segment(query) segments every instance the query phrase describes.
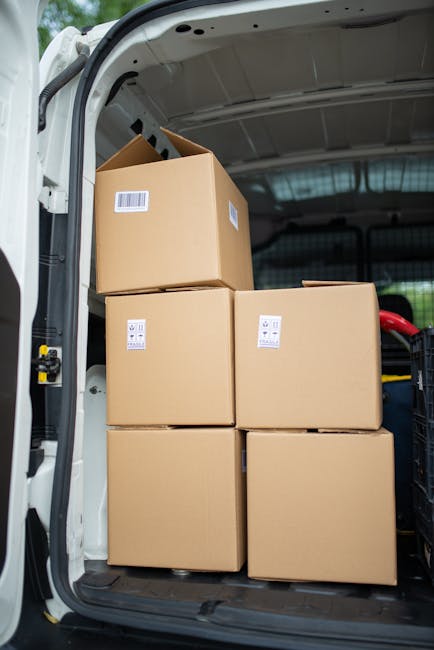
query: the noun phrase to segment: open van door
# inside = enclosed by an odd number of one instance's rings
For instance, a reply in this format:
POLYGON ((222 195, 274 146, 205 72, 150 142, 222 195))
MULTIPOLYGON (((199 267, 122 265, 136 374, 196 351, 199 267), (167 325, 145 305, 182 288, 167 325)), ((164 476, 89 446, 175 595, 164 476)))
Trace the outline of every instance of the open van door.
POLYGON ((14 633, 19 619, 22 599, 24 564, 25 521, 27 509, 27 474, 29 455, 32 413, 29 391, 31 360, 31 329, 37 301, 38 285, 38 195, 41 177, 37 163, 37 106, 39 86, 37 24, 45 1, 33 0, 18 3, 14 0, 3 0, 0 4, 0 348, 0 615, 0 645, 8 641, 14 633))

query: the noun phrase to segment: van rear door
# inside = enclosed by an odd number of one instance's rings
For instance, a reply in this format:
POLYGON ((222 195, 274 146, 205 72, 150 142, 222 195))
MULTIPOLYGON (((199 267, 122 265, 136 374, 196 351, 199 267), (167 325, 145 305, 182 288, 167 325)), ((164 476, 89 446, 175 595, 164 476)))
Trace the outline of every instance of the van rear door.
POLYGON ((0 341, 0 621, 0 646, 9 640, 16 628, 21 610, 24 564, 25 521, 27 509, 27 480, 32 414, 29 390, 31 359, 31 328, 36 307, 38 288, 38 195, 41 177, 37 164, 37 106, 39 83, 37 24, 45 1, 35 0, 19 3, 14 0, 3 0, 0 4, 0 341))

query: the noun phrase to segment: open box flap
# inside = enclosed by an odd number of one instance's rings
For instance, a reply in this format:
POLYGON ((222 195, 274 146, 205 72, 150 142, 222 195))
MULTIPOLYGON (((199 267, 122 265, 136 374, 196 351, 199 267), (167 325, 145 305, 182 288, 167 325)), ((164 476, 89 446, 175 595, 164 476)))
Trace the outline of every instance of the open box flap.
POLYGON ((307 288, 309 287, 332 286, 349 285, 366 284, 364 283, 349 281, 330 281, 308 280, 302 280, 302 286, 307 288))
POLYGON ((390 434, 390 431, 382 427, 377 430, 354 429, 326 428, 319 428, 317 433, 335 433, 337 434, 341 433, 350 434, 358 434, 377 435, 390 434))
POLYGON ((335 434, 360 434, 375 435, 388 434, 391 432, 382 427, 377 430, 356 429, 342 428, 318 428, 317 431, 299 428, 289 429, 249 429, 246 433, 263 434, 304 434, 308 435, 313 434, 324 434, 328 433, 335 434))
POLYGON ((180 154, 183 157, 207 153, 212 153, 210 150, 187 139, 182 136, 178 135, 167 129, 161 127, 161 131, 164 133, 171 143, 180 154))
POLYGON ((143 136, 139 134, 101 165, 97 169, 97 171, 104 171, 118 169, 146 163, 157 162, 163 160, 162 156, 147 141, 143 136))
POLYGON ((249 429, 246 433, 263 434, 279 434, 298 433, 296 434, 303 433, 307 433, 309 430, 302 428, 295 428, 293 429, 249 429))

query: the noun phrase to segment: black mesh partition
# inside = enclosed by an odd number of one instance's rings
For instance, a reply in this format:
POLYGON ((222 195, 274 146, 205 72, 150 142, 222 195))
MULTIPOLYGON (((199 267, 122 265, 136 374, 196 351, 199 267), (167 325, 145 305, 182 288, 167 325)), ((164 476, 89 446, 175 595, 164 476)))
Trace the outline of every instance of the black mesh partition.
POLYGON ((434 321, 434 224, 414 224, 371 228, 368 232, 367 240, 368 270, 368 278, 375 282, 381 303, 381 296, 392 295, 405 297, 411 305, 414 323, 421 328, 426 326, 434 321))
POLYGON ((299 228, 286 231, 267 245, 254 253, 253 257, 255 284, 256 289, 279 288, 299 286, 302 279, 358 281, 363 280, 363 249, 361 232, 356 228, 328 228, 299 228))

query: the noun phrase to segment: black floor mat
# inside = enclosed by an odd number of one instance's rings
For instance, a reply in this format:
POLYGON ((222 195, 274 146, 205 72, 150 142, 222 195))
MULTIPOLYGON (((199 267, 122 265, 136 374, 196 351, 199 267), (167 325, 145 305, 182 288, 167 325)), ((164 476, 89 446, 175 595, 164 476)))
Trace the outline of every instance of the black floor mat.
MULTIPOLYGON (((249 579, 244 571, 234 574, 176 573, 166 570, 110 567, 103 561, 87 561, 86 572, 76 584, 77 590, 82 599, 92 604, 123 609, 133 611, 160 616, 163 612, 167 616, 227 629, 233 626, 256 627, 258 634, 266 632, 292 633, 297 622, 303 622, 302 628, 311 633, 319 629, 324 631, 313 647, 331 647, 327 641, 327 628, 335 635, 337 628, 365 640, 370 647, 383 647, 379 634, 385 631, 384 647, 434 647, 434 591, 422 571, 414 554, 414 537, 399 538, 399 583, 397 587, 386 587, 346 584, 268 582, 249 579), (392 641, 395 634, 403 642, 398 645, 392 641), (372 629, 377 631, 373 640, 372 629)), ((73 650, 132 648, 145 647, 150 650, 164 648, 192 648, 208 650, 233 646, 210 641, 155 633, 147 633, 100 623, 71 614, 66 616, 61 624, 53 625, 43 615, 43 604, 33 602, 27 587, 21 621, 15 636, 9 645, 10 650, 69 647, 73 650)))

